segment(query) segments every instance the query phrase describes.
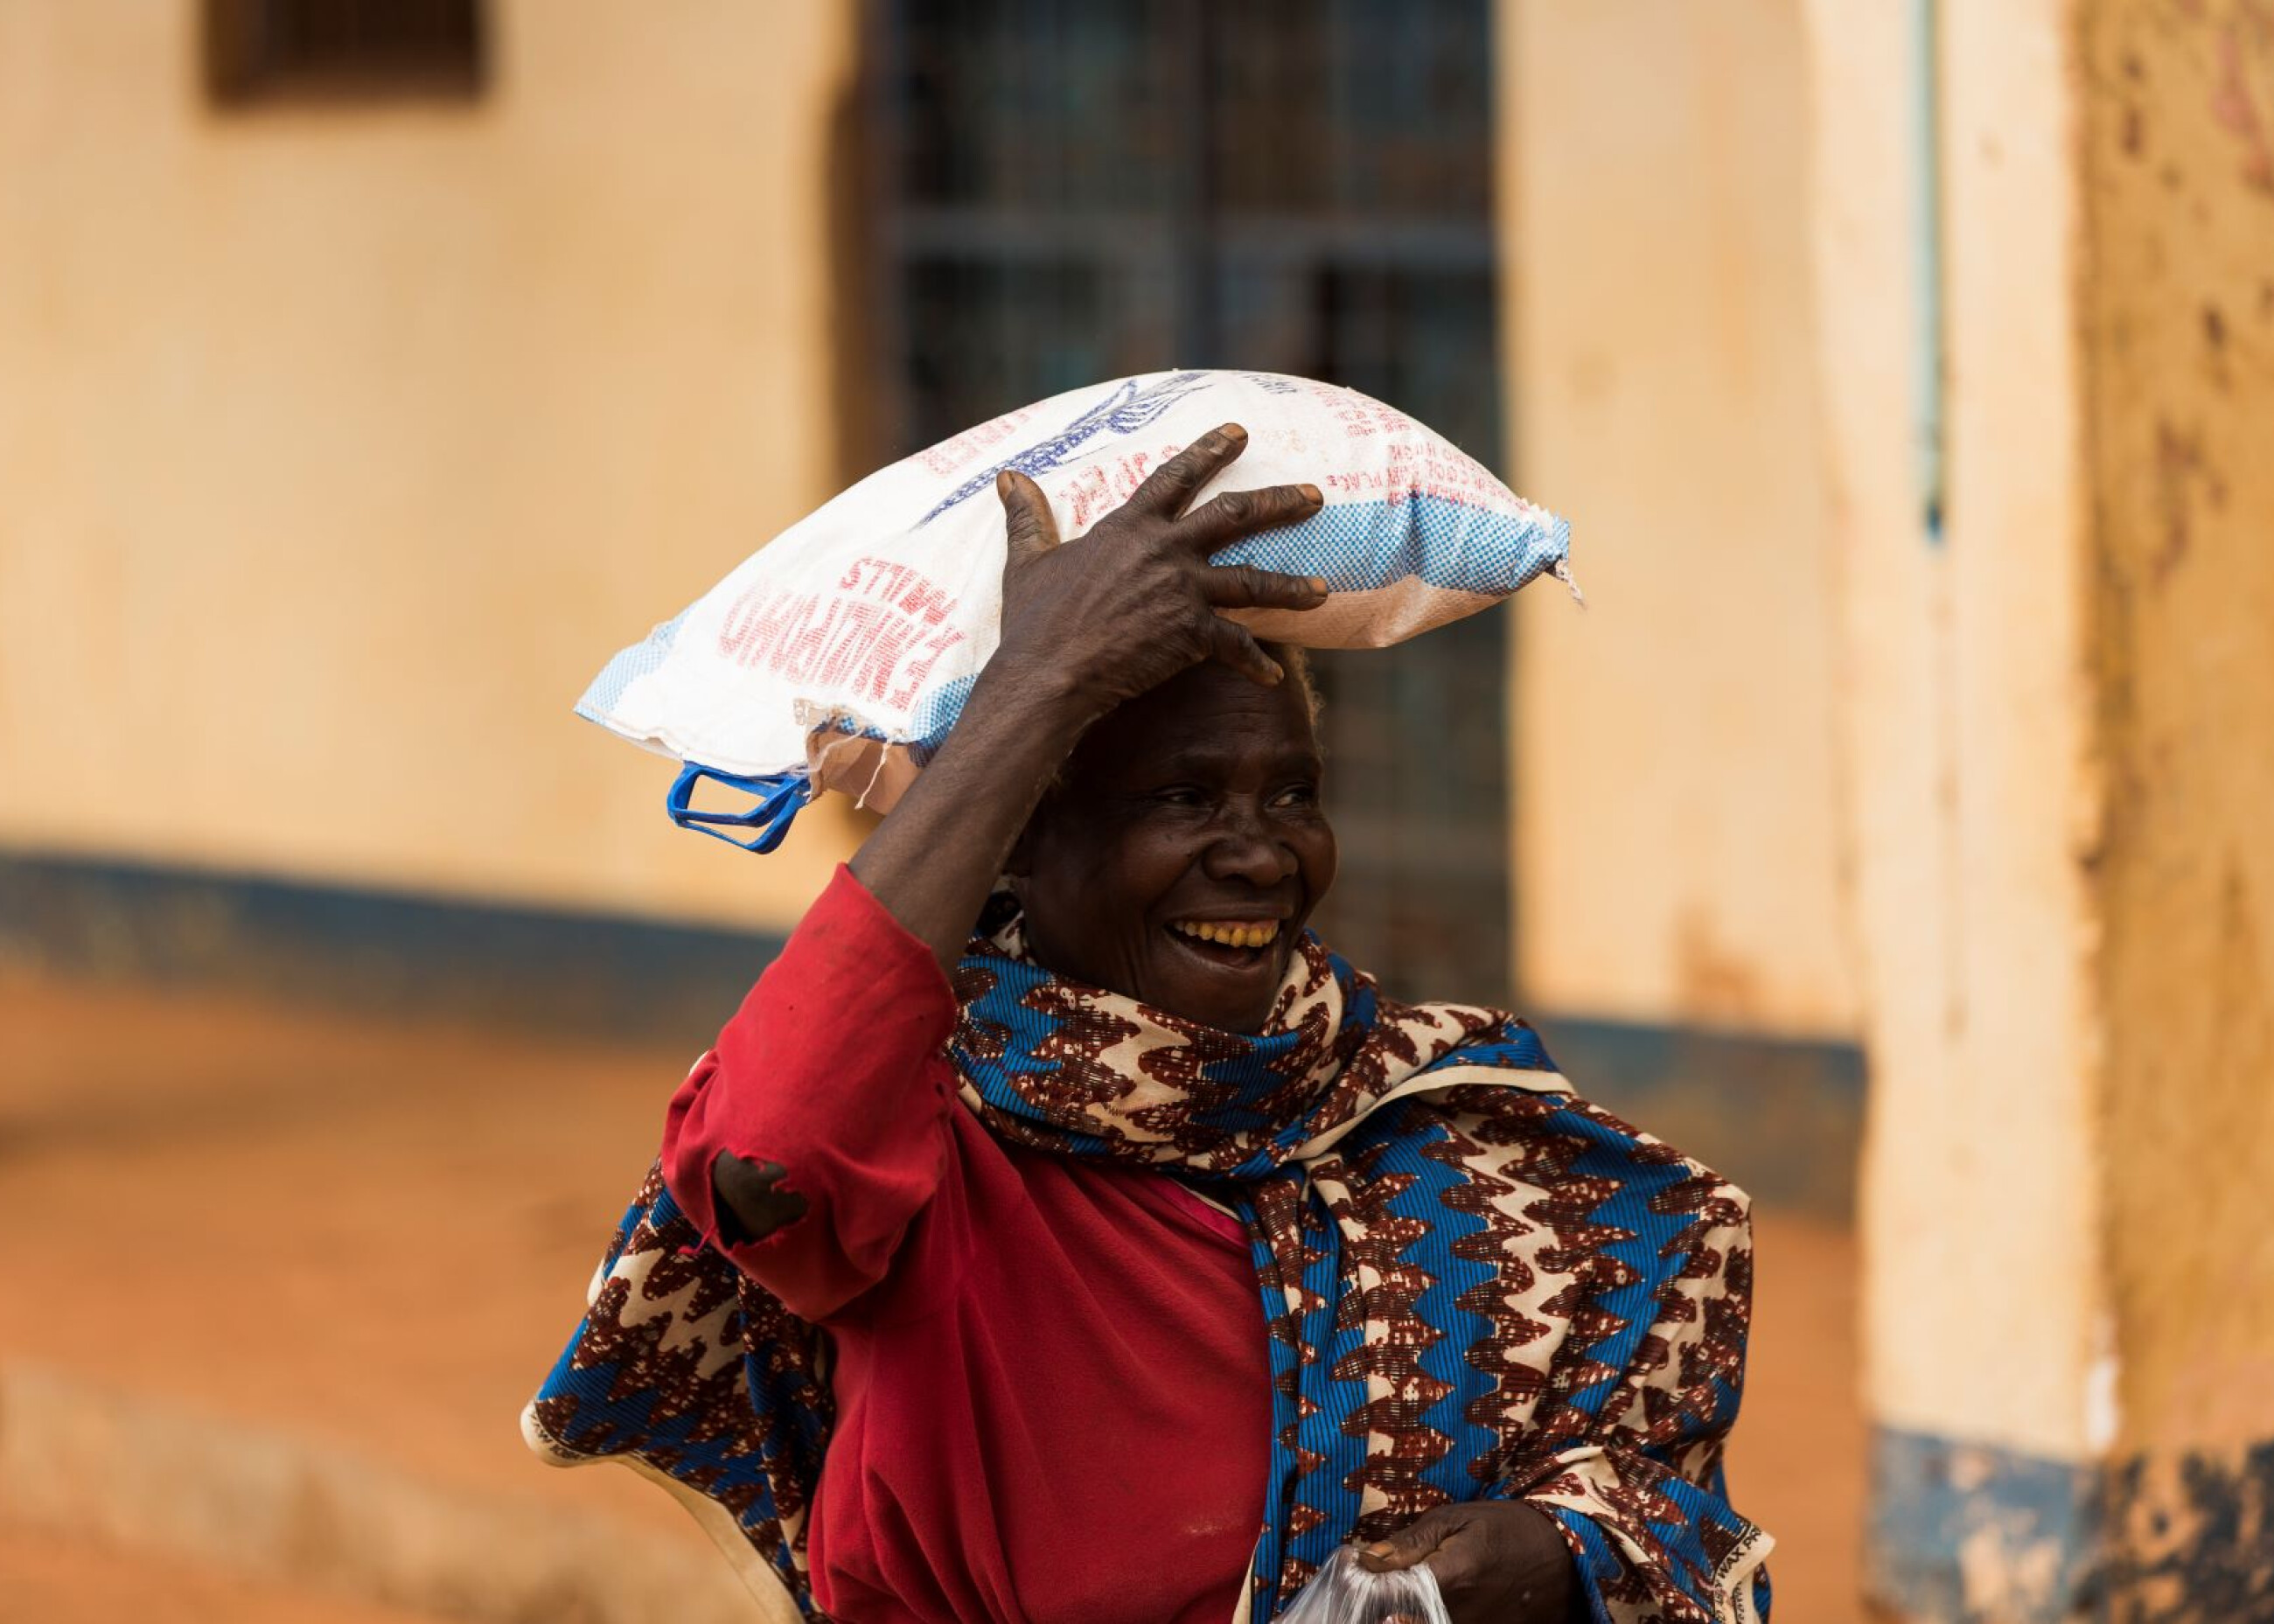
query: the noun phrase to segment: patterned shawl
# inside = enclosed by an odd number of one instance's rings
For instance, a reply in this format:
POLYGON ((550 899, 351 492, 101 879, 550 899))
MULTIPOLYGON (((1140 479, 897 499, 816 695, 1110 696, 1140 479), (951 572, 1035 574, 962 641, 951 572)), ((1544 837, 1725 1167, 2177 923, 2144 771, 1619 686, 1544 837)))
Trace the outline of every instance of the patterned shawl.
MULTIPOLYGON (((962 1017, 949 1047, 965 1101, 998 1137, 1058 1154, 1153 1165, 1240 1216, 1246 1227, 1269 1328, 1276 1417, 1264 1518, 1244 1613, 1266 1621, 1346 1539, 1384 1536, 1437 1503, 1521 1496, 1551 1513, 1566 1534, 1597 1624, 1752 1624, 1766 1616, 1766 1535, 1732 1511, 1722 1484, 1722 1445, 1739 1406, 1752 1265, 1746 1197, 1709 1170, 1570 1094, 1528 1025, 1487 1008, 1399 1004, 1306 936, 1260 1035, 1226 1034, 1053 975, 1025 957, 1015 921, 974 944, 955 978, 962 1017)), ((804 1530, 832 1418, 823 1336, 708 1246, 651 1170, 594 1278, 590 1311, 523 1419, 531 1445, 558 1463, 623 1458, 675 1488, 780 1619, 819 1618, 806 1574, 804 1530)))

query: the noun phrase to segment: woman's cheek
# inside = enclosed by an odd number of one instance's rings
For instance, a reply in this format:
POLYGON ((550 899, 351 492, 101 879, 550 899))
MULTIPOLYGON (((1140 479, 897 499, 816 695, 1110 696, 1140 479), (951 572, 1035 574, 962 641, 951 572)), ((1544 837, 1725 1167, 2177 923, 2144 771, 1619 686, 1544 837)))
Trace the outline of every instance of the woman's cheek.
POLYGON ((1190 818, 1156 817, 1130 831, 1122 844, 1119 877, 1126 892, 1142 896, 1148 906, 1168 894, 1204 852, 1206 841, 1196 835, 1190 818))
POLYGON ((1322 814, 1317 814, 1296 847, 1310 902, 1314 906, 1331 886, 1338 872, 1338 844, 1332 829, 1322 814))

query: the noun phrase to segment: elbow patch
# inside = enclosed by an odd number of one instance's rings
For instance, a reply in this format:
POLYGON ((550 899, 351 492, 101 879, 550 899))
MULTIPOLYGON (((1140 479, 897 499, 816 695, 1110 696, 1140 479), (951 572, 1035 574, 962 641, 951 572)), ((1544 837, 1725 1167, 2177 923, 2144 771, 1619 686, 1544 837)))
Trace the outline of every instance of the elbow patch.
POLYGON ((765 1239, 799 1220, 809 1210, 805 1195, 782 1185, 787 1170, 780 1163, 742 1157, 722 1148, 714 1160, 711 1172, 715 1217, 721 1241, 732 1246, 765 1239))

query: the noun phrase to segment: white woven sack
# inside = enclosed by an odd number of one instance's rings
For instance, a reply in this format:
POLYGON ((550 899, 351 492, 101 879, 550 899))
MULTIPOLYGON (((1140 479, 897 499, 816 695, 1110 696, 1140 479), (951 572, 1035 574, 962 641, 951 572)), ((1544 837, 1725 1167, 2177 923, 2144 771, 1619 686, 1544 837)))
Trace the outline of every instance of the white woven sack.
POLYGON ((669 801, 674 819, 757 849, 772 849, 797 807, 817 789, 837 788, 888 808, 945 736, 998 638, 1005 523, 993 481, 1005 466, 1028 474, 1048 497, 1063 540, 1075 540, 1186 445, 1226 421, 1244 425, 1246 450, 1207 491, 1311 482, 1323 492, 1323 508, 1299 524, 1235 542, 1216 560, 1326 579, 1329 601, 1311 612, 1238 612, 1259 636, 1315 647, 1385 646, 1497 602, 1546 570, 1563 575, 1568 526, 1515 494, 1473 458, 1412 418, 1356 392, 1305 379, 1229 370, 1147 373, 1071 392, 1006 414, 870 476, 775 538, 693 605, 610 661, 576 707, 581 716, 686 763, 669 801), (692 791, 706 777, 757 796, 757 807, 732 815, 695 810, 692 791))

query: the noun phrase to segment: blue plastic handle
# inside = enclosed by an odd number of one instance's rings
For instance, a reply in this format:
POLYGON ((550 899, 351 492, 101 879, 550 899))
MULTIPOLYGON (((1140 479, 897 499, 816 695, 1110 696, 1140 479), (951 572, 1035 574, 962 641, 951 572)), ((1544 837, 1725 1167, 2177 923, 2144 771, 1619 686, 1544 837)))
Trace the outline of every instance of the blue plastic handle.
POLYGON ((751 777, 736 775, 689 762, 684 763, 666 795, 666 811, 674 823, 757 853, 771 853, 779 846, 801 808, 810 799, 810 787, 805 773, 794 772, 751 777), (705 779, 755 797, 755 805, 739 812, 699 811, 691 805, 695 788, 705 779), (756 831, 746 838, 728 831, 733 828, 756 831))

